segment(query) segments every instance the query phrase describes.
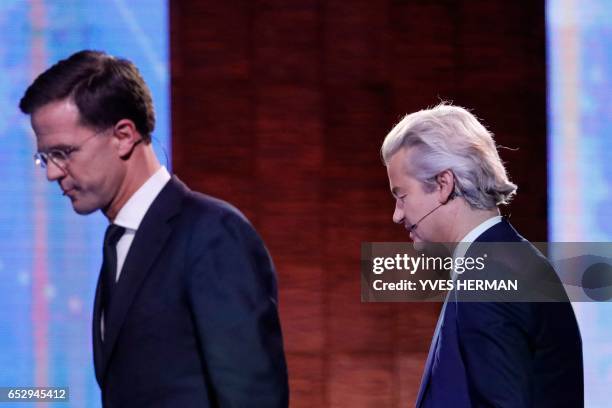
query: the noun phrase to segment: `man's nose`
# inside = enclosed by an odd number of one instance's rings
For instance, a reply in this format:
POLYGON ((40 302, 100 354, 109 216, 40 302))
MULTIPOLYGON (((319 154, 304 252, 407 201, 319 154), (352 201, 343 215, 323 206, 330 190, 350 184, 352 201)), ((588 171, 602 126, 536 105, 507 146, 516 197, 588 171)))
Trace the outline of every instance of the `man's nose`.
POLYGON ((403 208, 400 206, 398 202, 396 202, 396 203, 393 215, 393 222, 399 224, 404 222, 405 215, 404 214, 403 208))
POLYGON ((48 181, 54 181, 59 179, 65 175, 65 170, 53 162, 54 161, 49 160, 46 167, 46 174, 48 181))

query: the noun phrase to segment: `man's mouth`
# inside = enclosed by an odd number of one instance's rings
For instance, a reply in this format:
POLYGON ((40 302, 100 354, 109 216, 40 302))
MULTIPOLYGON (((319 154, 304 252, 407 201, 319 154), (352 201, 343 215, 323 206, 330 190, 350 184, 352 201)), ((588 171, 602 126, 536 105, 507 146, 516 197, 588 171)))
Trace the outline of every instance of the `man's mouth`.
POLYGON ((71 193, 75 191, 74 187, 66 190, 62 189, 63 193, 62 192, 63 196, 70 196, 71 193))
POLYGON ((412 227, 412 224, 405 224, 404 226, 407 231, 412 238, 412 236, 414 231, 412 227))

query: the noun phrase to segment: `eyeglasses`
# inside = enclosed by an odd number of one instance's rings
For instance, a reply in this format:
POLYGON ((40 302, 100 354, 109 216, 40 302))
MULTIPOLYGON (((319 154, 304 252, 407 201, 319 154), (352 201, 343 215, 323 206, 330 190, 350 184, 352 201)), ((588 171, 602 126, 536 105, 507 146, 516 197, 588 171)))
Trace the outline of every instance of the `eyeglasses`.
POLYGON ((107 129, 96 133, 85 139, 79 146, 69 146, 53 149, 47 152, 38 152, 33 156, 35 164, 42 169, 46 169, 50 161, 60 169, 66 171, 70 156, 72 154, 82 149, 87 142, 100 134, 105 132, 107 129))

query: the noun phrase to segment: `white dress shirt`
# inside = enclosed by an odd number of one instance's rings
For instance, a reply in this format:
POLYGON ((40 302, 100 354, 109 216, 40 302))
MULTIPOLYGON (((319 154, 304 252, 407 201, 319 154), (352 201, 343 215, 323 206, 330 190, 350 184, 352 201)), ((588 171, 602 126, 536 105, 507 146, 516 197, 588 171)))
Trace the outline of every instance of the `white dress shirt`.
MULTIPOLYGON (((115 224, 125 228, 125 231, 117 243, 116 248, 117 259, 116 278, 116 282, 118 281, 127 255, 139 226, 152 203, 167 183, 171 178, 170 174, 163 165, 134 193, 119 211, 113 222, 115 224)), ((101 317, 101 337, 104 341, 104 310, 101 317)))
POLYGON ((135 235, 141 222, 152 203, 171 177, 166 169, 163 165, 159 170, 154 173, 128 200, 118 213, 113 222, 115 224, 125 228, 125 232, 116 245, 117 257, 116 281, 118 281, 121 273, 122 268, 135 235))
POLYGON ((480 224, 474 228, 464 236, 454 249, 453 254, 453 258, 455 259, 460 257, 464 257, 472 243, 481 235, 486 231, 492 227, 502 221, 502 216, 493 216, 480 224))

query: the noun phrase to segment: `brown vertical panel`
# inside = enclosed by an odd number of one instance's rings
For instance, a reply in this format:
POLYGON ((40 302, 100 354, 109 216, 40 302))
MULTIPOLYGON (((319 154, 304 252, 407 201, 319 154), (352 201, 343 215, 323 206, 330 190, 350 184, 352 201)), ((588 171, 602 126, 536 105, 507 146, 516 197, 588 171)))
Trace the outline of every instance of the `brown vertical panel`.
POLYGON ((451 99, 455 97, 459 78, 456 61, 457 51, 457 28, 455 16, 455 7, 446 2, 396 2, 392 8, 390 30, 393 40, 393 46, 386 58, 392 71, 391 78, 393 93, 394 110, 399 114, 391 120, 398 120, 400 115, 434 105, 444 99, 451 99))
POLYGON ((324 403, 325 371, 325 289, 323 285, 323 263, 320 238, 323 227, 321 221, 321 192, 323 157, 323 138, 322 96, 320 87, 321 67, 319 57, 320 42, 317 1, 288 2, 278 0, 261 2, 253 9, 253 85, 255 97, 255 133, 253 137, 257 142, 255 177, 254 183, 257 187, 257 225, 275 259, 279 275, 281 315, 285 330, 284 334, 294 406, 316 406, 324 403))
POLYGON ((322 376, 321 373, 325 371, 323 361, 318 353, 312 353, 308 354, 289 352, 287 356, 288 365, 294 368, 294 371, 299 368, 299 373, 292 375, 290 387, 291 386, 290 406, 293 408, 300 408, 323 407, 328 406, 325 395, 321 390, 325 389, 325 384, 328 380, 327 376, 322 376))
POLYGON ((255 200, 253 179, 244 176, 254 173, 256 157, 251 153, 255 150, 253 89, 251 78, 251 12, 247 1, 226 1, 213 4, 196 1, 170 1, 171 19, 172 92, 173 168, 175 173, 189 183, 191 187, 203 191, 213 192, 218 196, 231 201, 238 206, 250 217, 256 216, 252 206, 255 200))
POLYGON ((514 2, 461 2, 457 9, 457 68, 461 79, 458 99, 467 106, 472 107, 494 133, 499 144, 518 149, 518 151, 501 150, 512 180, 520 186, 514 203, 504 212, 510 215, 513 223, 528 239, 543 241, 547 240, 547 200, 546 177, 547 170, 546 129, 546 102, 545 25, 544 2, 523 0, 514 2))
POLYGON ((396 356, 396 369, 399 398, 400 403, 398 406, 414 405, 417 397, 422 374, 427 356, 426 352, 416 352, 411 353, 403 353, 396 356))
POLYGON ((330 355, 329 394, 330 392, 329 406, 335 408, 353 407, 357 408, 366 407, 391 407, 397 404, 396 392, 394 385, 395 372, 394 367, 394 356, 388 353, 352 354, 342 353, 330 355))
POLYGON ((327 1, 324 5, 324 42, 326 113, 325 161, 324 165, 325 225, 326 288, 329 292, 328 327, 329 376, 328 395, 329 406, 338 407, 393 406, 396 399, 393 370, 395 337, 394 322, 394 306, 386 304, 361 304, 359 292, 359 259, 361 242, 374 239, 381 226, 389 223, 389 212, 380 210, 390 208, 391 203, 386 192, 386 174, 378 153, 384 130, 389 125, 385 119, 389 105, 388 68, 384 57, 388 47, 388 3, 361 1, 354 2, 327 1))

